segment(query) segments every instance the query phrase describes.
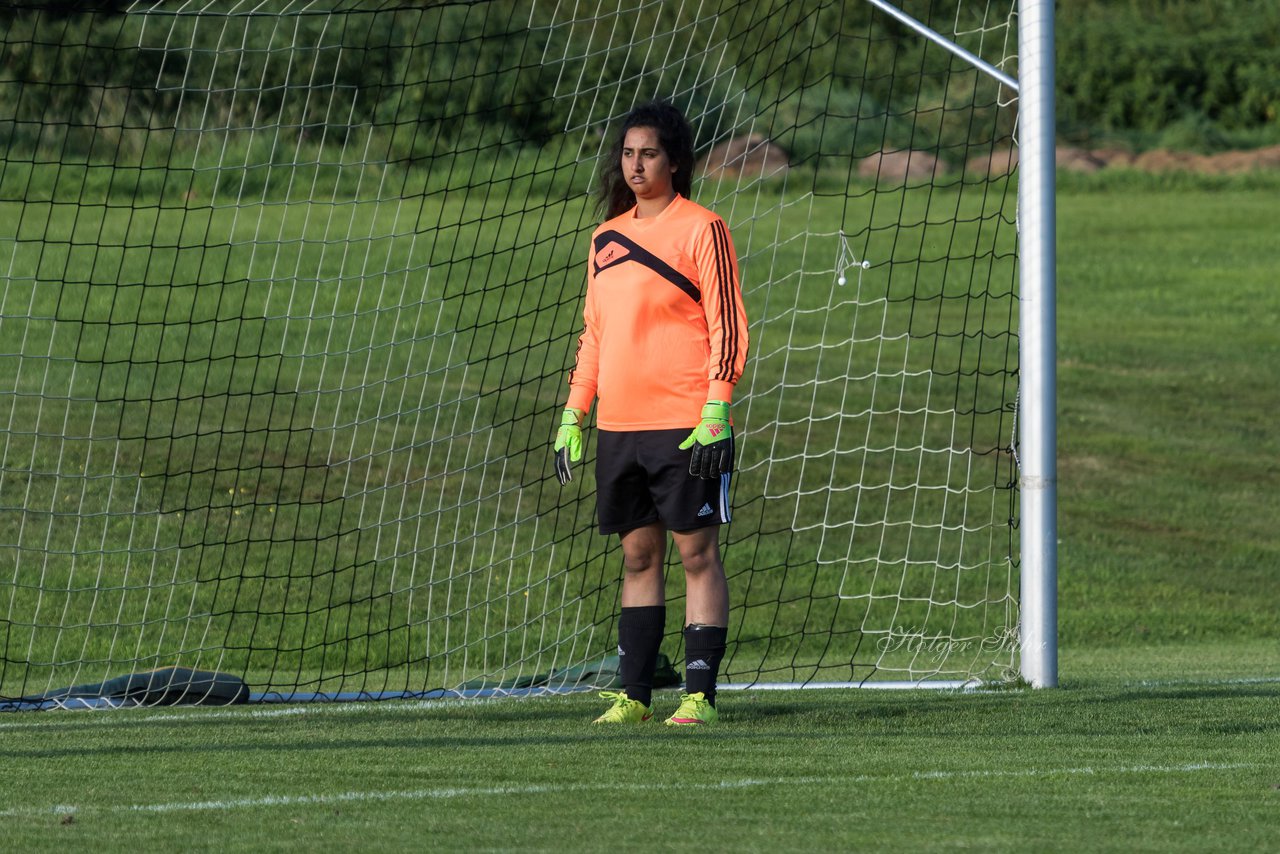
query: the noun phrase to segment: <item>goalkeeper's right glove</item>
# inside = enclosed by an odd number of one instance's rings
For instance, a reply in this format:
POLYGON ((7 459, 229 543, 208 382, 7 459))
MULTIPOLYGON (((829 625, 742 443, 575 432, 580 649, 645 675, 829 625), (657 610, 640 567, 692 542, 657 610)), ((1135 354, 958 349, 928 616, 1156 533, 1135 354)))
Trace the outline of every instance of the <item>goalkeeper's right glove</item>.
POLYGON ((554 452, 555 472, 562 486, 573 480, 570 462, 579 462, 582 457, 582 436, 581 425, 585 412, 574 408, 566 408, 562 414, 560 426, 557 432, 554 444, 554 452))

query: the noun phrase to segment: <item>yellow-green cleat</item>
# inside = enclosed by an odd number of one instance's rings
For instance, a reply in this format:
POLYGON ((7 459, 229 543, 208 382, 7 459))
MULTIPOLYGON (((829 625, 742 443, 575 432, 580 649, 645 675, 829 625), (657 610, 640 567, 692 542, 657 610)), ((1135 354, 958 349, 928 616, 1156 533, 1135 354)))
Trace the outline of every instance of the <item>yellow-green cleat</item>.
POLYGON ((673 715, 664 722, 668 726, 693 726, 711 724, 716 722, 718 715, 715 707, 711 705, 703 693, 681 693, 681 703, 673 715))
POLYGON ((624 691, 616 693, 612 692, 600 692, 600 698, 613 701, 613 705, 593 721, 594 724, 616 724, 643 723, 649 721, 654 716, 651 708, 636 700, 631 700, 624 691))

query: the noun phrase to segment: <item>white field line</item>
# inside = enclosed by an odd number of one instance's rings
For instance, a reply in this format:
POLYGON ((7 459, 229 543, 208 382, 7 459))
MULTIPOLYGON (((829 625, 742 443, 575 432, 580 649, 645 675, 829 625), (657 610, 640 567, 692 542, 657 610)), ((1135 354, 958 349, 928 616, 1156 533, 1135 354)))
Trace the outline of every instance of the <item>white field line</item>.
POLYGON ((343 702, 287 705, 249 709, 243 707, 218 709, 173 709, 167 712, 146 711, 142 709, 66 710, 15 712, 15 716, 26 719, 0 723, 0 730, 37 729, 56 728, 61 725, 82 727, 91 719, 93 727, 148 722, 193 723, 222 718, 254 719, 299 716, 325 716, 355 713, 393 712, 411 710, 460 708, 466 704, 512 702, 525 702, 525 700, 448 698, 409 701, 359 702, 343 702))
POLYGON ((920 771, 907 774, 806 777, 758 779, 752 778, 705 783, 503 785, 486 787, 448 787, 395 791, 353 791, 331 794, 276 795, 218 800, 132 804, 102 807, 61 804, 43 808, 19 808, 0 810, 0 818, 88 813, 142 813, 219 812, 285 806, 323 806, 345 803, 438 800, 468 797, 473 798, 521 796, 616 791, 663 791, 680 792, 709 791, 778 786, 815 785, 825 786, 910 781, 931 781, 982 778, 1025 778, 1042 779, 1058 777, 1129 774, 1182 774, 1209 771, 1222 771, 1258 767, 1251 763, 1206 763, 1176 765, 1094 766, 1043 769, 948 771, 920 771))
POLYGON ((1239 678, 1215 679, 1204 679, 1186 678, 1162 680, 1144 680, 1124 683, 1124 687, 1166 687, 1189 686, 1231 686, 1235 685, 1272 684, 1280 683, 1280 677, 1241 677, 1239 678))

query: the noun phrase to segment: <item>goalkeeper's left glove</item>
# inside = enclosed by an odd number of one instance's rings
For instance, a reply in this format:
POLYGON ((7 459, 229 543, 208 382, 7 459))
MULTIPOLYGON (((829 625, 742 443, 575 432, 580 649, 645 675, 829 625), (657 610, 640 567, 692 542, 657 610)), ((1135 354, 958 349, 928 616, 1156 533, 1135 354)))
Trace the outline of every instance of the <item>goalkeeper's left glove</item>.
POLYGON ((680 450, 693 449, 689 470, 691 475, 708 479, 713 479, 732 472, 734 463, 734 445, 732 429, 729 420, 729 403, 720 401, 708 401, 702 409, 700 422, 686 440, 679 445, 680 450))
POLYGON ((574 408, 566 408, 563 412, 553 447, 556 474, 562 486, 572 481, 570 462, 579 462, 582 457, 582 436, 581 425, 585 412, 574 408))

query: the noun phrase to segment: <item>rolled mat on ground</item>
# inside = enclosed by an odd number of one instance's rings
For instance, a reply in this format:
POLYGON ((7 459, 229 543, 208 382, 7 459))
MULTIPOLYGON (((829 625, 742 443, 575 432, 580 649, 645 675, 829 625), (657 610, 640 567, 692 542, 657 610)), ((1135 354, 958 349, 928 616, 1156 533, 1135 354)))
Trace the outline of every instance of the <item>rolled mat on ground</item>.
MULTIPOLYGON (((497 682, 485 679, 472 680, 463 686, 461 690, 517 690, 534 688, 563 689, 586 685, 596 688, 621 688, 619 656, 612 655, 577 666, 558 669, 543 673, 527 675, 497 682)), ((656 663, 653 687, 660 688, 681 684, 682 679, 665 654, 659 652, 656 663)))
POLYGON ((38 696, 23 697, 17 702, 22 705, 56 707, 73 703, 91 705, 82 701, 105 701, 104 705, 225 705, 246 703, 250 695, 249 688, 241 678, 229 674, 178 667, 170 667, 119 676, 99 683, 85 684, 54 690, 38 696))
MULTIPOLYGON (((340 699, 342 695, 320 695, 304 697, 299 695, 252 695, 244 679, 230 674, 179 667, 170 667, 119 676, 99 683, 89 683, 17 698, 0 697, 0 711, 109 708, 136 706, 217 705, 243 704, 248 702, 317 699, 340 699)), ((502 680, 476 679, 458 689, 429 692, 393 692, 355 696, 350 699, 383 699, 421 697, 436 694, 497 693, 544 689, 554 691, 587 687, 596 688, 621 688, 618 656, 607 656, 580 665, 502 680)), ((659 654, 653 684, 656 689, 681 684, 681 677, 664 654, 659 654)))

